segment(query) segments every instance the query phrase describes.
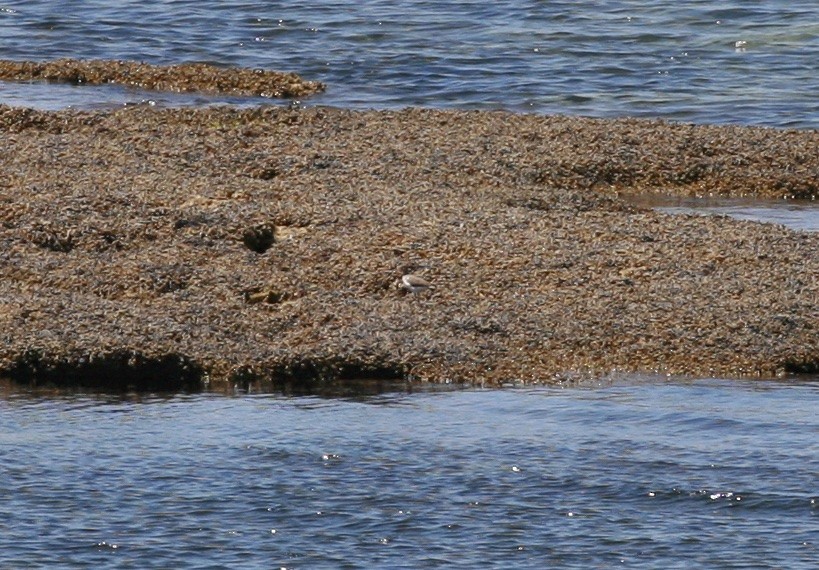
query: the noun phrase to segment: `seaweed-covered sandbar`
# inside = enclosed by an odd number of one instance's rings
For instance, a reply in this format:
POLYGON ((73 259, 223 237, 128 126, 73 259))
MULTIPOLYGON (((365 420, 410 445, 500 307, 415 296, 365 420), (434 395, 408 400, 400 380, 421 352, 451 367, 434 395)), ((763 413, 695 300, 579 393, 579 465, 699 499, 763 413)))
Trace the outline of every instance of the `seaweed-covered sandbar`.
POLYGON ((256 69, 219 67, 202 63, 188 63, 166 66, 126 60, 94 60, 60 59, 46 62, 5 60, 0 59, 0 79, 9 81, 39 81, 85 85, 117 84, 132 87, 157 91, 219 93, 241 96, 255 96, 269 98, 290 98, 307 96, 324 90, 326 86, 322 82, 305 80, 293 73, 256 69))
POLYGON ((726 218, 667 215, 631 205, 621 194, 647 192, 814 198, 819 192, 819 133, 732 126, 697 126, 631 119, 613 120, 437 110, 359 111, 320 108, 182 109, 129 108, 101 112, 44 112, 0 106, 0 374, 21 381, 160 389, 215 387, 255 381, 298 384, 368 377, 444 382, 549 382, 571 373, 596 374, 616 370, 700 375, 765 376, 819 370, 819 235, 726 218), (398 284, 408 272, 426 278, 435 288, 409 295, 398 284))

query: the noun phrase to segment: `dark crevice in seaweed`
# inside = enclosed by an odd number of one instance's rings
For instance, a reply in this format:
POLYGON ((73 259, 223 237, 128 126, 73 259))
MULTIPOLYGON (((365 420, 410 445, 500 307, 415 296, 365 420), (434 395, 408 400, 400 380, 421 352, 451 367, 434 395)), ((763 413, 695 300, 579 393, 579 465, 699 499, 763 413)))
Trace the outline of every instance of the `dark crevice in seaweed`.
POLYGON ((819 361, 800 361, 802 362, 789 361, 784 364, 785 371, 790 374, 819 374, 819 361))
POLYGON ((155 357, 148 357, 132 351, 119 351, 104 355, 92 357, 85 356, 69 360, 56 360, 42 355, 38 350, 28 350, 3 374, 16 382, 39 386, 48 385, 58 387, 81 387, 119 391, 199 391, 202 387, 203 369, 185 356, 171 354, 155 357))
MULTIPOLYGON (((195 392, 206 388, 207 371, 201 366, 185 356, 170 354, 154 357, 148 357, 133 351, 124 350, 96 356, 79 356, 66 359, 55 359, 32 348, 23 354, 0 374, 17 383, 40 387, 73 388, 78 387, 110 391, 158 392, 186 391, 195 392)), ((267 368, 241 366, 234 368, 229 377, 229 387, 247 390, 252 388, 296 393, 357 392, 359 387, 369 392, 372 386, 384 383, 393 386, 407 377, 407 370, 401 365, 329 358, 325 359, 301 359, 267 368)))
POLYGON ((369 386, 383 382, 392 385, 407 378, 407 369, 399 364, 367 362, 330 358, 328 359, 300 359, 276 365, 269 369, 257 370, 247 367, 237 367, 230 376, 230 382, 234 387, 247 390, 253 386, 289 393, 309 394, 313 393, 338 392, 343 386, 345 390, 353 389, 363 383, 369 386))

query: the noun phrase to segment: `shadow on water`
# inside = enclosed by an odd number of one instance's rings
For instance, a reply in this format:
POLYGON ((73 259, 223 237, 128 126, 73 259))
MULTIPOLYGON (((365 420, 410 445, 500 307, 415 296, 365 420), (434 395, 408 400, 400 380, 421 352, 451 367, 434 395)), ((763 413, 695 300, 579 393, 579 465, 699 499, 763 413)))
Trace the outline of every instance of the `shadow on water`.
POLYGON ((786 385, 804 385, 819 384, 819 374, 794 374, 775 379, 704 378, 658 374, 617 372, 599 376, 575 375, 567 374, 558 381, 538 384, 510 383, 495 387, 486 387, 468 382, 440 384, 391 379, 362 378, 306 383, 277 383, 257 381, 220 389, 139 390, 132 387, 126 390, 100 385, 66 385, 23 383, 0 376, 0 400, 87 400, 100 404, 130 403, 135 404, 159 403, 188 398, 273 396, 282 398, 351 401, 387 405, 395 400, 416 394, 431 395, 458 392, 500 392, 590 391, 666 385, 689 386, 705 383, 740 387, 744 389, 765 390, 786 385))
POLYGON ((459 384, 431 384, 392 379, 379 379, 367 378, 301 383, 289 383, 258 381, 248 382, 218 389, 199 388, 159 389, 140 389, 132 385, 125 389, 115 386, 106 387, 103 383, 89 384, 64 384, 21 382, 0 376, 0 400, 27 398, 36 399, 48 398, 59 399, 90 398, 108 402, 120 402, 143 403, 168 400, 183 397, 204 397, 273 395, 291 398, 315 397, 328 399, 363 400, 393 394, 409 395, 415 393, 450 392, 477 388, 467 383, 459 384))

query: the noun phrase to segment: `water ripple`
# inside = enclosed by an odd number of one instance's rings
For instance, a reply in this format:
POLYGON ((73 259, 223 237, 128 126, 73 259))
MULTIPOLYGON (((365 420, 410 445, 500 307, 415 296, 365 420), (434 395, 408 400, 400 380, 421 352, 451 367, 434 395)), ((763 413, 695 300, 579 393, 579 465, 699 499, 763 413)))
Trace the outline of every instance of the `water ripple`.
POLYGON ((763 382, 639 382, 578 389, 559 388, 390 394, 336 400, 268 395, 224 397, 206 395, 133 400, 78 395, 55 399, 11 396, 0 407, 0 564, 5 567, 40 565, 58 559, 73 567, 259 566, 313 567, 362 566, 417 567, 426 563, 451 566, 582 567, 624 564, 671 568, 719 565, 744 567, 767 559, 773 567, 810 568, 816 553, 817 420, 811 405, 819 384, 763 382))
MULTIPOLYGON (((247 2, 238 5, 207 1, 191 5, 186 2, 118 3, 84 2, 67 11, 55 9, 53 2, 35 0, 0 14, 5 28, 0 44, 5 57, 16 59, 52 59, 62 57, 132 59, 164 64, 188 61, 289 70, 329 84, 327 92, 313 99, 313 103, 347 107, 388 107, 423 106, 469 108, 504 108, 521 111, 602 116, 648 116, 708 123, 738 123, 807 128, 819 127, 819 112, 814 94, 819 90, 817 4, 804 0, 776 6, 752 6, 734 1, 716 7, 704 1, 684 4, 603 2, 583 7, 574 2, 400 2, 366 0, 352 5, 317 1, 308 5, 247 2)), ((5 84, 0 91, 0 101, 48 108, 114 106, 146 96, 104 88, 84 88, 78 92, 60 88, 5 84)), ((162 95, 156 104, 198 105, 225 99, 162 95)))

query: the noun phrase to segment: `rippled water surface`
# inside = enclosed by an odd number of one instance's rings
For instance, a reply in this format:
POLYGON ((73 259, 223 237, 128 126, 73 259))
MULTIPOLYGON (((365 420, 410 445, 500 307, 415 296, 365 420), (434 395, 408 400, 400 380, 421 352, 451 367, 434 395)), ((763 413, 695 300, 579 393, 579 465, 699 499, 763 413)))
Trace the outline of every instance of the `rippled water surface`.
POLYGON ((816 504, 819 475, 819 380, 800 382, 646 381, 592 387, 401 393, 342 399, 267 395, 230 397, 205 395, 134 399, 79 395, 47 398, 12 391, 0 399, 0 567, 143 568, 423 568, 427 567, 584 568, 816 568, 819 561, 819 511, 816 504))
MULTIPOLYGON (((401 107, 411 105, 465 108, 503 108, 522 111, 603 116, 648 116, 709 123, 736 123, 817 128, 819 124, 819 6, 814 0, 780 1, 599 2, 362 0, 358 2, 219 2, 208 0, 129 2, 25 0, 0 3, 0 50, 3 58, 36 60, 63 57, 136 59, 164 65, 186 61, 290 70, 328 83, 328 91, 311 102, 349 107, 401 107)), ((152 99, 160 104, 199 104, 205 100, 106 88, 58 89, 6 84, 0 86, 0 102, 55 108, 66 106, 89 107, 152 99)))

